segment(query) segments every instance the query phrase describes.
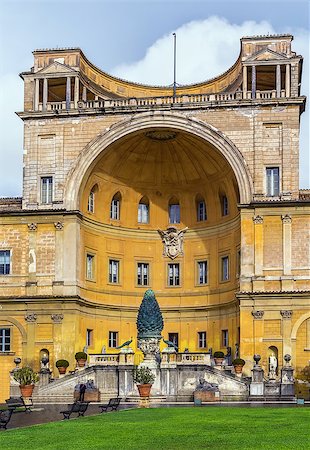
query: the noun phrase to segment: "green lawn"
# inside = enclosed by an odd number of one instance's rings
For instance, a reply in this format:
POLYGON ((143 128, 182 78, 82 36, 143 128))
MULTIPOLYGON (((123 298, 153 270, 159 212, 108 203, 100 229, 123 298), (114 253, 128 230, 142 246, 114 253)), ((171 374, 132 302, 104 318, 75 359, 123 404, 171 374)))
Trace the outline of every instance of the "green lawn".
POLYGON ((121 450, 134 449, 186 449, 193 450, 207 448, 224 449, 227 445, 227 449, 270 449, 274 450, 285 449, 310 449, 310 408, 301 407, 297 408, 203 407, 178 407, 174 408, 134 409, 63 421, 0 432, 0 449, 12 449, 117 449, 121 450))

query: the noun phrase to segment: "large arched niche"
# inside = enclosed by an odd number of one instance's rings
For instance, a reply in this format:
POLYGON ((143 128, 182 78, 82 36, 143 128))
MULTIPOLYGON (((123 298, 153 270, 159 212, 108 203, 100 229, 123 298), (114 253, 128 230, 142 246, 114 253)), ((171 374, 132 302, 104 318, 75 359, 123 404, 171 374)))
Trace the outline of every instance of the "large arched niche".
POLYGON ((242 155, 235 145, 223 134, 210 125, 196 119, 188 118, 178 114, 159 112, 154 113, 145 113, 134 116, 130 119, 119 122, 101 134, 84 148, 79 157, 75 167, 69 176, 65 192, 65 205, 68 210, 76 210, 80 209, 80 196, 84 189, 90 174, 98 163, 111 148, 113 146, 115 147, 130 136, 135 136, 158 130, 165 132, 180 133, 206 143, 205 148, 210 148, 216 154, 221 155, 225 164, 230 167, 234 176, 238 189, 238 195, 242 204, 250 203, 252 196, 252 183, 248 168, 242 155))

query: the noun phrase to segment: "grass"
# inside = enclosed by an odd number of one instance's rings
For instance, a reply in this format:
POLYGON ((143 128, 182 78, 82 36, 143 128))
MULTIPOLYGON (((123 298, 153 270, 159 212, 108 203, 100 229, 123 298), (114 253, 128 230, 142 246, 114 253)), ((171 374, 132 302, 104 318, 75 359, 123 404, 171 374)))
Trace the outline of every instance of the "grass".
POLYGON ((64 449, 116 449, 120 450, 135 449, 151 450, 160 449, 222 449, 226 447, 230 449, 262 449, 266 450, 295 449, 301 450, 310 448, 310 408, 303 407, 299 408, 201 407, 137 409, 99 415, 10 430, 0 433, 0 448, 5 450, 12 449, 38 449, 51 450, 64 449))

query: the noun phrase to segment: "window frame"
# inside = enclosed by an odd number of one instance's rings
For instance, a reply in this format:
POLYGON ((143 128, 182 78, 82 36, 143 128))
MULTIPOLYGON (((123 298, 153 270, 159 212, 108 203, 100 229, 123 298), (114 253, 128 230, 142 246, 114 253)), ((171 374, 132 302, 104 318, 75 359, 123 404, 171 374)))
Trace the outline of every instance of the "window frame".
POLYGON ((114 285, 119 285, 120 283, 120 259, 113 257, 109 257, 108 264, 108 283, 114 285), (115 265, 117 268, 117 273, 116 271, 117 280, 115 281, 113 281, 113 264, 111 263, 118 263, 115 265))
POLYGON ((227 348, 229 345, 229 333, 228 329, 222 329, 221 332, 221 340, 222 348, 227 348))
POLYGON ((119 338, 119 332, 117 331, 109 331, 108 340, 108 347, 114 349, 118 346, 119 338), (113 336, 114 335, 116 336, 113 336), (114 345, 111 345, 112 344, 114 345))
POLYGON ((168 332, 168 340, 172 342, 179 348, 179 333, 177 332, 168 332), (177 337, 176 338, 176 339, 173 338, 177 337))
MULTIPOLYGON (((0 255, 3 251, 3 253, 8 253, 8 255, 3 255, 4 260, 3 265, 3 273, 0 273, 0 276, 4 276, 11 275, 12 271, 12 263, 11 265, 12 258, 12 254, 11 250, 5 249, 0 249, 0 255), (8 256, 9 261, 7 264, 6 260, 6 257, 8 256), (6 271, 7 267, 9 268, 8 272, 6 271)), ((1 260, 1 254, 0 256, 0 262, 1 260)), ((0 264, 0 268, 2 265, 3 264, 0 264)))
POLYGON ((209 284, 209 262, 207 258, 203 259, 204 258, 199 258, 201 259, 196 259, 196 271, 195 282, 195 286, 205 286, 209 284), (201 263, 205 263, 206 265, 206 273, 205 271, 206 281, 204 282, 200 282, 200 265, 201 263))
POLYGON ((221 209, 222 217, 228 216, 229 214, 229 205, 228 198, 226 194, 223 194, 221 197, 221 209))
POLYGON ((95 263, 96 259, 96 254, 90 251, 86 250, 86 265, 85 272, 86 270, 85 277, 87 281, 95 281, 96 277, 95 275, 96 275, 95 269, 96 267, 95 263), (91 274, 89 271, 89 261, 91 261, 91 274))
POLYGON ((197 334, 197 345, 198 349, 206 349, 207 347, 207 332, 205 331, 198 331, 197 334), (201 342, 204 340, 205 345, 201 345, 201 342), (204 335, 204 339, 203 337, 204 335))
POLYGON ((47 205, 52 204, 53 200, 54 188, 54 183, 53 176, 49 175, 45 176, 41 176, 40 179, 40 201, 42 205, 47 205), (44 184, 44 180, 50 180, 50 183, 47 183, 46 192, 46 199, 44 199, 45 192, 44 192, 43 188, 44 184))
MULTIPOLYGON (((168 262, 167 265, 167 279, 166 284, 167 282, 167 287, 180 287, 181 285, 181 266, 180 262, 172 262, 174 263, 168 262), (170 284, 170 266, 178 266, 178 284, 172 283, 174 284, 170 284)), ((175 279, 175 275, 173 272, 173 279, 175 279)), ((174 270, 173 271, 174 273, 174 270)))
POLYGON ((180 203, 172 203, 168 205, 169 209, 168 211, 169 219, 169 224, 179 224, 181 223, 180 212, 180 203), (172 208, 175 208, 175 210, 172 215, 172 208))
POLYGON ((146 203, 142 202, 142 199, 147 197, 142 197, 142 198, 138 204, 138 208, 137 223, 140 224, 149 224, 150 222, 150 206, 149 201, 146 203), (145 214, 146 212, 146 216, 145 214))
POLYGON ((0 326, 0 353, 8 353, 12 351, 11 349, 12 339, 11 327, 4 326, 0 326), (6 334, 5 331, 8 331, 8 337, 4 334, 6 334), (8 343, 6 343, 7 337, 8 339, 8 343), (8 344, 8 348, 4 348, 7 346, 8 344))
POLYGON ((88 197, 87 210, 90 213, 94 213, 95 211, 95 192, 91 191, 90 192, 88 197))
POLYGON ((86 331, 86 346, 88 347, 92 347, 93 345, 94 340, 93 337, 93 331, 95 330, 87 328, 86 331))
POLYGON ((204 199, 202 200, 197 200, 196 203, 196 216, 197 222, 202 222, 207 221, 207 212, 206 203, 204 199), (202 211, 201 212, 200 206, 203 205, 202 211))
POLYGON ((137 261, 136 264, 136 286, 139 287, 143 287, 150 286, 150 262, 146 261, 137 261), (144 279, 143 281, 144 275, 141 276, 142 283, 139 283, 139 265, 147 266, 147 283, 144 283, 144 279))
POLYGON ((280 195, 280 166, 266 166, 265 169, 265 187, 266 197, 279 197, 280 195), (277 193, 274 193, 276 189, 275 190, 275 184, 273 172, 271 172, 271 176, 269 178, 268 174, 268 171, 272 171, 276 169, 278 171, 277 175, 278 179, 277 180, 277 184, 276 188, 277 188, 277 193), (269 184, 270 186, 270 193, 269 190, 269 184), (268 181, 270 178, 270 184, 269 181, 268 181))
POLYGON ((230 256, 227 254, 220 257, 220 282, 222 283, 231 281, 230 280, 230 271, 231 273, 230 266, 230 256), (224 277, 224 261, 226 261, 227 259, 227 278, 224 277))
POLYGON ((120 191, 117 191, 113 196, 111 200, 110 207, 110 219, 119 221, 120 219, 120 214, 122 198, 122 195, 120 191), (118 198, 114 198, 118 196, 118 198))

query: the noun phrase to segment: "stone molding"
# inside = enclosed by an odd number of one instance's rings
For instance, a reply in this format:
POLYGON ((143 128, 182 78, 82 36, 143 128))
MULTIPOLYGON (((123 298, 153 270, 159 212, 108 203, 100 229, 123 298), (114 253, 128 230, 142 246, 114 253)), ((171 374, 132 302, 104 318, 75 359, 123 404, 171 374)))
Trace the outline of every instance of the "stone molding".
POLYGON ((293 311, 291 310, 281 310, 280 313, 283 319, 290 319, 292 317, 293 311))
POLYGON ((254 318, 255 319, 262 319, 264 315, 264 311, 260 310, 255 310, 257 311, 252 311, 252 315, 254 318))
POLYGON ((63 229, 64 225, 64 223, 63 223, 59 221, 54 223, 55 229, 59 231, 63 229))
POLYGON ((259 215, 255 215, 257 216, 253 216, 253 220, 254 224, 262 224, 263 222, 263 217, 259 215))
POLYGON ((33 313, 28 313, 30 314, 26 314, 25 317, 26 322, 28 322, 32 323, 36 322, 37 318, 37 314, 33 313))
POLYGON ((61 323, 64 317, 64 315, 62 314, 53 314, 52 313, 51 318, 54 323, 61 323))
POLYGON ((31 224, 27 224, 29 232, 30 231, 37 231, 37 224, 35 223, 29 223, 31 224))
POLYGON ((290 224, 292 221, 292 217, 290 215, 286 214, 287 215, 282 215, 281 217, 283 225, 284 224, 290 224))

